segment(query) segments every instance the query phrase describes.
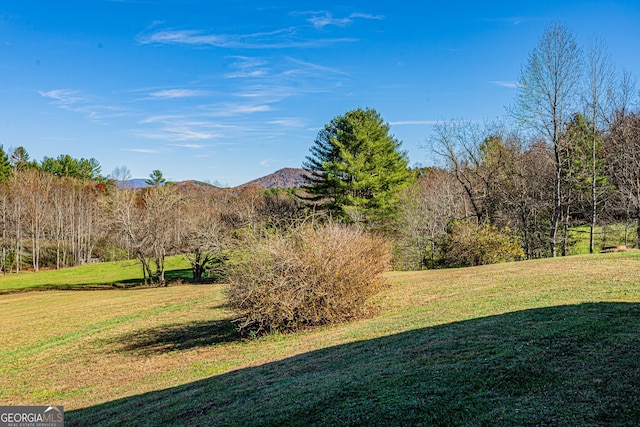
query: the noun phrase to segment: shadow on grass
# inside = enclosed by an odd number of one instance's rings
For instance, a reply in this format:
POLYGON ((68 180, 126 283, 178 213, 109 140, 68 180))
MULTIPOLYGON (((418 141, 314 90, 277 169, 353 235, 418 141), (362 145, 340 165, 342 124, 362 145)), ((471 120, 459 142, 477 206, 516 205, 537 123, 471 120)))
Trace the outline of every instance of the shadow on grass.
MULTIPOLYGON (((160 286, 156 283, 151 283, 145 284, 142 278, 135 278, 131 279, 126 279, 115 281, 109 281, 102 283, 80 284, 39 284, 28 287, 0 289, 0 295, 16 293, 58 290, 59 291, 82 291, 105 290, 115 289, 120 290, 150 288, 156 288, 160 286)), ((219 278, 205 278, 199 282, 194 282, 191 269, 176 269, 165 271, 165 278, 168 286, 179 284, 189 284, 208 285, 220 283, 219 278)))
MULTIPOLYGON (((204 284, 202 285, 220 283, 220 277, 203 277, 199 282, 193 281, 193 271, 189 268, 181 269, 165 270, 165 280, 169 286, 174 283, 204 284)), ((128 279, 115 282, 113 286, 121 288, 125 288, 147 286, 151 286, 155 287, 159 285, 156 284, 144 285, 142 278, 137 278, 135 279, 128 279)))
MULTIPOLYGON (((165 279, 169 286, 172 282, 185 283, 193 283, 193 277, 191 269, 183 269, 165 270, 165 279)), ((126 288, 146 286, 159 286, 155 283, 148 285, 144 285, 143 278, 135 278, 133 279, 128 279, 116 281, 112 285, 118 288, 126 288)))
MULTIPOLYGON (((636 426, 640 415, 640 304, 614 303, 593 303, 527 310, 409 331, 374 339, 330 347, 260 366, 247 368, 166 389, 129 397, 66 413, 67 425, 239 425, 368 425, 491 426, 559 426, 563 425, 636 426)), ((166 340, 150 334, 150 348, 166 340)), ((182 331, 188 336, 206 334, 205 328, 196 327, 196 332, 182 331)), ((179 327, 168 336, 182 334, 179 327)))
POLYGON ((155 328, 118 337, 116 342, 123 345, 123 351, 146 355, 184 350, 240 340, 241 338, 237 331, 235 326, 229 319, 212 321, 178 324, 155 328))

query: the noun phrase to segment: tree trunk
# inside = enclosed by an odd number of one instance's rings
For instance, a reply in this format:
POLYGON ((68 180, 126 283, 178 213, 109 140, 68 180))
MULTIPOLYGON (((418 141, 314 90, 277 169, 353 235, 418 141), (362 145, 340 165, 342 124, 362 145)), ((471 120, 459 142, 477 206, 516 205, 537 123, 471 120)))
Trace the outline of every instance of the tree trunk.
POLYGON ((35 272, 39 272, 40 241, 40 229, 37 214, 34 214, 32 222, 32 264, 35 272))
POLYGON ((192 267, 193 279, 195 283, 200 283, 202 279, 203 270, 203 266, 202 265, 198 263, 199 264, 194 264, 192 267))
POLYGON ((155 276, 159 286, 166 286, 165 275, 165 256, 164 249, 161 249, 159 254, 157 254, 155 258, 156 270, 155 276))
MULTIPOLYGON (((592 165, 591 196, 592 206, 591 213, 590 236, 590 244, 589 248, 590 254, 593 254, 595 246, 594 243, 594 238, 597 215, 597 179, 596 175, 597 171, 596 164, 596 135, 595 128, 593 134, 592 147, 592 165)), ((598 118, 594 111, 594 119, 598 118)), ((595 127, 595 121, 593 126, 595 127)))
POLYGON ((640 248, 640 210, 639 208, 636 214, 637 226, 637 236, 636 247, 639 248, 640 248))
POLYGON ((552 221, 550 235, 550 246, 551 256, 555 258, 557 255, 556 244, 558 227, 562 213, 561 204, 561 167, 557 144, 555 149, 556 161, 556 168, 554 180, 554 211, 552 217, 552 221))
POLYGON ((596 216, 596 207, 594 203, 593 208, 591 213, 592 213, 590 228, 590 254, 593 254, 595 250, 595 238, 596 216))
POLYGON ((137 256, 142 265, 144 282, 145 285, 149 283, 149 281, 153 281, 153 277, 149 263, 142 252, 137 252, 137 256))

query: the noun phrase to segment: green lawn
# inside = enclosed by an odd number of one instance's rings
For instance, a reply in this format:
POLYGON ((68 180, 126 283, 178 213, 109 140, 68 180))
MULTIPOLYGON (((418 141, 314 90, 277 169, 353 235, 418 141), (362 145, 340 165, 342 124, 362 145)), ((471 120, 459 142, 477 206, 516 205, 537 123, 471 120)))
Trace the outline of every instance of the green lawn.
POLYGON ((381 425, 530 426, 593 425, 632 426, 640 419, 640 284, 640 251, 551 259, 451 270, 389 273, 391 287, 372 302, 372 316, 357 322, 255 339, 241 339, 234 334, 232 315, 224 304, 224 285, 188 285, 121 290, 24 292, 0 295, 3 318, 0 330, 0 405, 65 405, 67 425, 381 425))
MULTIPOLYGON (((139 283, 143 280, 141 264, 135 260, 124 261, 89 264, 77 267, 57 270, 43 271, 36 273, 28 272, 0 275, 0 294, 11 292, 29 290, 70 289, 94 289, 131 286, 139 283)), ((166 265, 167 277, 189 280, 191 276, 189 263, 182 256, 175 256, 166 258, 166 265)))
MULTIPOLYGON (((635 247, 637 231, 634 223, 630 224, 625 228, 625 223, 614 223, 595 227, 594 245, 596 252, 602 251, 603 247, 625 245, 625 239, 629 247, 635 247)), ((572 226, 569 232, 569 237, 570 247, 568 251, 569 255, 589 254, 589 245, 590 229, 589 225, 572 226)))

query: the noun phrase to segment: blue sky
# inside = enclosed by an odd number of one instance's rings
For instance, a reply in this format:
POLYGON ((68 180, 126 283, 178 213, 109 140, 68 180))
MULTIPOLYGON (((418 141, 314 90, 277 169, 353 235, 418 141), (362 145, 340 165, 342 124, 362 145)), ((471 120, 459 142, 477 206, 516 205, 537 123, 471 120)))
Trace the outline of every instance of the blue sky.
POLYGON ((34 159, 62 154, 98 159, 105 175, 125 165, 134 177, 143 178, 156 168, 171 180, 195 179, 235 186, 285 167, 300 167, 320 128, 336 116, 357 107, 376 108, 410 156, 411 163, 431 164, 431 154, 423 147, 435 121, 447 119, 483 120, 505 115, 505 105, 512 102, 520 69, 548 23, 558 19, 570 28, 584 47, 595 36, 605 39, 615 66, 640 76, 640 3, 636 1, 420 2, 344 1, 337 5, 324 1, 87 0, 79 1, 0 0, 0 142, 6 149, 23 145, 34 159))

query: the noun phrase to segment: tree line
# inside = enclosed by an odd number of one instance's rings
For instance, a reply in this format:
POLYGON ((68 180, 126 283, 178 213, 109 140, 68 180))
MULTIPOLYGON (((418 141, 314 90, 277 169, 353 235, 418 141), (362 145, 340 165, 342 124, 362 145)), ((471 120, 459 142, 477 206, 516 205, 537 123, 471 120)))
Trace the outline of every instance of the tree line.
POLYGON ((203 184, 178 185, 166 182, 160 170, 152 170, 147 181, 148 188, 130 188, 124 185, 129 173, 126 167, 116 168, 110 176, 100 176, 100 164, 95 160, 75 159, 65 154, 54 158, 45 157, 41 162, 29 160, 27 152, 22 146, 8 154, 0 146, 0 224, 2 236, 0 248, 0 269, 5 273, 19 272, 26 269, 37 271, 43 268, 63 268, 87 263, 114 260, 137 259, 142 267, 142 276, 145 283, 165 284, 165 257, 183 254, 191 264, 194 280, 199 281, 223 262, 233 244, 260 230, 277 227, 284 227, 302 217, 302 205, 284 191, 265 191, 256 187, 222 189, 203 184))
POLYGON ((8 153, 0 145, 0 224, 2 236, 0 259, 0 268, 5 272, 18 272, 26 267, 38 271, 42 265, 59 268, 91 261, 94 248, 98 240, 97 227, 99 212, 97 201, 104 188, 106 180, 100 176, 100 164, 94 159, 75 159, 68 155, 61 155, 57 158, 44 158, 40 163, 31 160, 25 148, 20 146, 8 153))
MULTIPOLYGON (((442 169, 425 169, 403 205, 402 234, 406 247, 413 239, 414 267, 418 259, 421 266, 450 265, 467 265, 480 262, 453 256, 451 243, 464 246, 459 222, 465 222, 467 236, 474 244, 467 246, 469 251, 480 252, 498 247, 494 238, 510 236, 521 244, 523 258, 567 255, 571 242, 569 232, 572 226, 583 223, 589 225, 589 251, 595 252, 596 226, 616 222, 636 221, 635 246, 640 248, 640 184, 638 156, 640 123, 638 113, 634 111, 638 94, 634 79, 626 72, 616 73, 603 40, 594 40, 584 52, 568 28, 555 22, 548 25, 521 71, 513 104, 507 107, 507 118, 490 124, 458 120, 440 121, 429 139, 429 147, 443 162, 442 169), (493 229, 494 241, 482 236, 493 229)), ((514 251, 505 251, 507 260, 513 258, 514 251)), ((624 243, 628 244, 629 235, 625 233, 624 243)))
POLYGON ((595 252, 597 225, 636 220, 635 247, 640 231, 638 140, 638 113, 633 111, 638 93, 630 73, 617 73, 603 41, 594 39, 584 51, 570 30, 561 23, 554 22, 548 25, 520 72, 515 101, 508 106, 506 118, 484 123, 461 120, 439 121, 428 141, 428 147, 441 162, 440 166, 408 171, 406 155, 375 110, 357 109, 337 117, 319 133, 305 167, 311 174, 307 188, 319 208, 342 220, 378 232, 383 231, 396 241, 396 265, 403 268, 473 265, 499 261, 569 254, 571 244, 570 229, 576 224, 586 224, 589 228, 589 251, 595 252))
POLYGON ((139 259, 145 282, 165 283, 164 261, 167 255, 182 254, 190 261, 195 281, 226 262, 231 253, 245 242, 305 223, 342 222, 394 242, 394 263, 397 268, 431 268, 467 265, 568 254, 571 245, 569 229, 576 224, 590 225, 590 251, 595 251, 595 227, 607 223, 636 221, 635 246, 640 235, 640 114, 634 110, 638 92, 629 73, 615 73, 603 42, 594 42, 584 55, 568 28, 554 22, 547 27, 522 69, 516 97, 506 120, 483 123, 460 120, 440 121, 427 141, 430 149, 442 162, 439 166, 410 168, 407 156, 376 109, 358 108, 335 117, 318 134, 303 165, 308 174, 303 188, 277 191, 248 187, 216 190, 195 184, 181 185, 167 183, 159 169, 151 172, 146 189, 131 189, 123 185, 130 176, 126 167, 118 168, 109 176, 102 176, 100 164, 94 159, 75 159, 67 154, 34 162, 22 146, 7 153, 0 147, 0 222, 2 237, 0 268, 7 273, 24 269, 59 268, 100 260, 139 259))

